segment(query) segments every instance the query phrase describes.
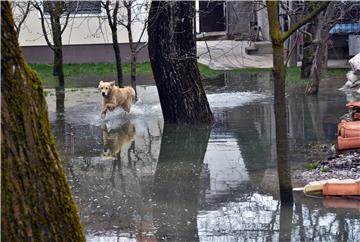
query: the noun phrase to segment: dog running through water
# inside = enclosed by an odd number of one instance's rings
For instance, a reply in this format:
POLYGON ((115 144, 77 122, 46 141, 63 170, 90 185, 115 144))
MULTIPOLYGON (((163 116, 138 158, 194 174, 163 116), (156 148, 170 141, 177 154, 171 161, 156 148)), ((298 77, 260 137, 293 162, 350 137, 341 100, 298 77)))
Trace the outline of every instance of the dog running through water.
POLYGON ((102 119, 104 119, 108 111, 112 111, 116 108, 120 106, 121 107, 127 112, 129 113, 132 105, 135 100, 135 91, 132 87, 128 87, 120 88, 115 85, 115 81, 107 82, 105 82, 101 80, 98 87, 103 97, 101 116, 102 119))

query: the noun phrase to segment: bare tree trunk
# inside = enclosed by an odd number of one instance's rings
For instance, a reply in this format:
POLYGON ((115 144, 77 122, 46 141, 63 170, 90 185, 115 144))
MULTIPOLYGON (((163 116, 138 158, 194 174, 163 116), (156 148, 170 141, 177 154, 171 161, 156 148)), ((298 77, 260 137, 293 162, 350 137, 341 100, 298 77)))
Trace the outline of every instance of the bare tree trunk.
POLYGON ((54 51, 54 58, 53 75, 58 77, 59 85, 59 86, 64 87, 64 78, 63 63, 62 42, 62 35, 61 24, 60 20, 62 12, 63 5, 59 2, 54 2, 50 4, 55 4, 51 14, 50 15, 52 31, 53 35, 54 51))
POLYGON ((58 77, 59 85, 60 87, 64 87, 65 83, 64 82, 63 60, 62 45, 61 40, 61 36, 59 40, 58 38, 55 43, 55 37, 54 40, 54 62, 53 71, 53 75, 58 77))
POLYGON ((210 123, 214 119, 207 100, 197 65, 196 54, 196 45, 194 35, 194 3, 183 1, 152 1, 149 16, 149 22, 148 29, 149 41, 148 45, 150 61, 158 91, 165 123, 210 123))
POLYGON ((102 2, 102 5, 106 12, 108 21, 112 34, 113 46, 116 64, 117 72, 117 77, 118 85, 119 87, 123 87, 123 78, 122 67, 120 51, 118 40, 117 31, 119 4, 119 0, 115 0, 115 5, 113 9, 113 12, 111 13, 110 7, 111 2, 110 1, 102 2))
POLYGON ((290 43, 289 63, 289 67, 297 67, 297 59, 298 55, 296 54, 298 53, 297 46, 298 48, 297 39, 297 34, 295 34, 291 36, 289 41, 290 43))
POLYGON ((309 22, 307 29, 307 33, 311 34, 311 36, 307 34, 304 34, 303 40, 304 38, 303 49, 303 55, 301 69, 301 77, 302 79, 306 79, 310 78, 311 68, 315 54, 315 47, 312 43, 312 36, 315 36, 316 28, 315 29, 315 24, 311 22, 310 24, 309 22))
POLYGON ((1 241, 85 241, 79 217, 58 155, 56 151, 48 120, 46 103, 43 92, 42 84, 35 73, 29 68, 25 62, 18 44, 9 2, 1 2, 1 71, 2 75, 1 96, 1 114, 2 118, 1 127, 1 154, 2 158, 1 171, 1 227, 1 241))
POLYGON ((122 65, 120 51, 117 35, 117 28, 115 27, 110 29, 112 29, 112 31, 113 47, 114 51, 116 64, 117 70, 117 74, 118 86, 120 87, 124 87, 123 82, 122 65))
POLYGON ((311 67, 310 74, 309 78, 310 78, 309 82, 307 85, 305 92, 306 95, 317 95, 319 90, 320 81, 321 75, 325 61, 326 61, 326 68, 327 66, 327 58, 323 58, 327 55, 327 42, 329 38, 329 31, 332 25, 332 20, 335 14, 335 2, 331 2, 324 13, 319 15, 317 19, 317 23, 316 32, 314 43, 315 47, 315 52, 311 67))
POLYGON ((136 81, 136 72, 137 64, 136 53, 132 53, 131 56, 131 85, 135 91, 135 100, 137 100, 137 96, 136 81))
POLYGON ((290 165, 288 161, 288 148, 287 125, 286 103, 285 94, 285 83, 286 69, 284 63, 284 48, 283 43, 276 43, 276 41, 273 41, 273 58, 274 66, 273 70, 274 86, 274 103, 276 130, 277 163, 278 174, 279 176, 280 198, 282 202, 289 203, 293 202, 292 186, 291 177, 291 172, 290 165))
POLYGON ((293 201, 292 186, 290 169, 288 161, 288 148, 287 125, 286 111, 285 88, 285 84, 286 68, 284 64, 284 43, 283 39, 279 38, 280 24, 278 19, 277 2, 267 2, 267 6, 269 21, 270 35, 272 40, 273 58, 274 98, 275 119, 276 131, 277 164, 277 168, 279 179, 280 197, 281 203, 292 203, 293 201))
POLYGON ((323 40, 321 40, 317 45, 313 62, 311 67, 310 78, 310 79, 306 87, 305 92, 306 95, 317 95, 319 90, 320 81, 322 68, 323 62, 323 58, 325 51, 326 46, 323 40))
MULTIPOLYGON (((298 34, 296 31, 294 34, 290 36, 289 43, 289 52, 290 50, 289 57, 289 67, 297 67, 298 51, 298 34)), ((295 1, 291 1, 289 2, 291 10, 292 9, 294 9, 295 1)), ((290 27, 291 26, 294 24, 292 20, 290 23, 290 27)), ((293 20, 296 22, 297 20, 296 15, 293 20)))
POLYGON ((137 66, 136 59, 136 52, 133 40, 132 29, 131 27, 132 23, 132 3, 130 0, 127 4, 124 0, 124 5, 126 9, 127 13, 127 23, 126 27, 128 34, 129 43, 131 54, 131 64, 130 62, 131 68, 131 85, 135 91, 135 100, 137 100, 136 78, 136 64, 137 66))
POLYGON ((329 35, 326 39, 325 44, 324 42, 325 47, 324 52, 323 65, 322 69, 326 72, 328 68, 328 44, 327 40, 329 39, 329 35))
POLYGON ((305 24, 313 19, 325 8, 329 5, 329 2, 322 3, 316 8, 305 16, 298 22, 291 26, 289 30, 282 33, 279 18, 279 1, 268 0, 266 3, 268 14, 269 26, 269 30, 272 42, 273 56, 273 66, 274 88, 274 101, 276 133, 277 161, 277 167, 279 179, 280 195, 280 199, 282 203, 292 203, 293 201, 291 176, 291 172, 288 160, 288 147, 287 126, 286 109, 285 86, 286 67, 284 63, 284 41, 290 37, 295 31, 305 24))

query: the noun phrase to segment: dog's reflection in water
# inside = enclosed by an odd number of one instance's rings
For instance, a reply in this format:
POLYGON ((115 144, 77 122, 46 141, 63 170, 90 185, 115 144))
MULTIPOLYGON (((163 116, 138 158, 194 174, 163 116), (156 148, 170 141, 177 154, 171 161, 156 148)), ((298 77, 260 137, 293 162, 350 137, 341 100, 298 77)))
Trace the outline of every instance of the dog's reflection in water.
POLYGON ((129 145, 129 147, 131 143, 134 139, 135 133, 135 129, 134 125, 130 123, 126 123, 120 127, 109 131, 108 132, 106 128, 103 129, 103 151, 101 157, 103 159, 111 160, 115 160, 119 156, 124 145, 129 145))

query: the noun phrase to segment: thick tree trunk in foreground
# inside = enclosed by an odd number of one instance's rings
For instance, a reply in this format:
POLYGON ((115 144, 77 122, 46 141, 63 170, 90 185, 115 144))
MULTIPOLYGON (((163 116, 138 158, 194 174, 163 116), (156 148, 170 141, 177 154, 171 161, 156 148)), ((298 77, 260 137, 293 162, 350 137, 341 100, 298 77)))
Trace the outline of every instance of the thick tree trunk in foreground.
POLYGON ((201 175, 203 166, 203 162, 210 134, 210 127, 178 126, 165 124, 161 144, 160 152, 155 174, 154 186, 154 200, 157 205, 154 209, 154 218, 157 238, 165 238, 171 241, 198 241, 198 236, 197 219, 200 194, 201 175))
POLYGON ((9 2, 1 2, 1 39, 2 43, 1 54, 2 61, 1 66, 2 77, 1 94, 2 114, 1 133, 2 137, 1 148, 2 161, 1 168, 1 214, 2 218, 1 225, 1 233, 2 241, 81 241, 85 240, 77 211, 63 170, 55 147, 49 124, 46 105, 41 82, 36 74, 26 65, 18 44, 9 2))
POLYGON ((164 119, 166 123, 208 123, 212 122, 213 118, 201 80, 196 59, 196 46, 193 29, 194 27, 194 3, 185 1, 152 1, 149 16, 149 23, 148 27, 149 43, 148 42, 149 55, 154 76, 158 91, 164 119))

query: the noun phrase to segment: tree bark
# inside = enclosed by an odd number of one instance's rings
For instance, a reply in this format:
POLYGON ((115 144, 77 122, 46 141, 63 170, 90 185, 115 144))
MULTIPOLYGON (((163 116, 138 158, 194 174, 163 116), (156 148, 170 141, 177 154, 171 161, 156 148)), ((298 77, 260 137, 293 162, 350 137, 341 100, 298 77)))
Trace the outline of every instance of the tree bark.
POLYGON ((112 33, 112 41, 114 52, 116 64, 118 85, 119 87, 123 87, 123 76, 121 58, 119 45, 118 41, 117 30, 118 18, 119 4, 119 0, 116 0, 115 3, 112 13, 111 12, 110 7, 111 1, 102 2, 102 5, 106 12, 108 23, 112 33))
POLYGON ((59 2, 49 2, 49 4, 51 4, 50 16, 52 32, 54 47, 54 58, 53 75, 58 77, 59 85, 60 87, 64 87, 65 83, 64 82, 63 58, 62 45, 62 36, 61 23, 60 21, 63 10, 63 5, 62 3, 58 1, 59 2))
POLYGON ((137 60, 136 55, 137 55, 133 39, 132 26, 131 26, 133 21, 132 16, 132 3, 130 0, 127 4, 124 0, 124 5, 126 9, 127 13, 127 23, 126 27, 128 34, 129 43, 131 55, 131 60, 130 64, 131 72, 131 85, 135 91, 135 100, 137 100, 136 78, 136 72, 137 60))
POLYGON ((1 2, 1 40, 2 44, 1 53, 1 71, 2 77, 1 94, 2 114, 1 131, 1 153, 2 157, 1 172, 1 227, 1 236, 3 241, 85 241, 77 211, 58 155, 56 151, 48 120, 46 103, 41 82, 36 73, 31 70, 25 62, 17 40, 9 2, 1 2))
POLYGON ((113 46, 115 56, 117 71, 117 75, 118 85, 119 87, 123 87, 123 80, 122 67, 122 63, 121 58, 119 45, 117 35, 117 27, 112 27, 111 30, 112 30, 112 34, 113 46))
POLYGON ((315 38, 315 43, 313 43, 315 50, 311 65, 309 78, 310 78, 305 91, 305 95, 317 95, 319 90, 320 80, 322 71, 324 66, 327 67, 327 42, 329 38, 329 31, 332 25, 331 23, 334 17, 335 13, 335 3, 331 2, 324 13, 319 15, 317 19, 317 22, 315 38))
MULTIPOLYGON (((308 79, 310 76, 311 68, 313 60, 315 53, 315 47, 312 43, 314 38, 316 34, 316 17, 314 20, 309 22, 306 27, 306 33, 308 34, 303 34, 303 55, 301 69, 301 78, 304 79, 308 79)), ((310 11, 316 6, 317 2, 307 1, 305 3, 306 8, 310 11)))
POLYGON ((196 45, 194 35, 194 3, 185 1, 152 1, 149 16, 148 34, 149 38, 148 48, 151 65, 153 70, 154 76, 158 91, 165 123, 208 123, 212 122, 213 118, 202 83, 197 65, 196 54, 196 45))
POLYGON ((136 81, 136 74, 137 62, 136 53, 132 53, 131 56, 131 85, 135 91, 135 100, 137 100, 137 96, 136 81))
POLYGON ((281 203, 292 203, 293 201, 291 174, 288 159, 288 148, 287 125, 286 111, 285 88, 285 84, 286 68, 284 64, 284 41, 281 36, 281 31, 278 16, 278 2, 267 1, 267 5, 270 35, 272 40, 273 56, 274 99, 275 118, 276 134, 277 162, 277 168, 279 179, 280 197, 281 203))
POLYGON ((293 203, 292 187, 290 166, 288 162, 288 148, 287 127, 285 89, 285 85, 286 67, 284 63, 284 41, 291 36, 294 32, 305 24, 313 19, 324 9, 329 5, 329 2, 322 2, 315 8, 300 20, 292 25, 288 31, 282 33, 279 18, 279 1, 267 0, 266 3, 268 14, 270 36, 272 41, 273 57, 273 67, 274 89, 274 101, 276 133, 277 163, 277 167, 279 179, 280 195, 281 203, 293 203))
POLYGON ((322 40, 317 45, 313 61, 312 62, 310 74, 310 79, 306 87, 305 92, 306 95, 317 95, 319 90, 320 81, 322 68, 323 62, 323 58, 325 51, 326 47, 326 43, 322 40))

